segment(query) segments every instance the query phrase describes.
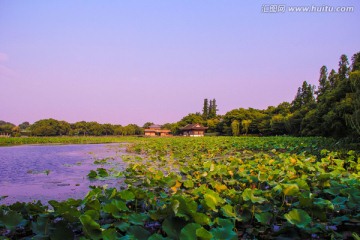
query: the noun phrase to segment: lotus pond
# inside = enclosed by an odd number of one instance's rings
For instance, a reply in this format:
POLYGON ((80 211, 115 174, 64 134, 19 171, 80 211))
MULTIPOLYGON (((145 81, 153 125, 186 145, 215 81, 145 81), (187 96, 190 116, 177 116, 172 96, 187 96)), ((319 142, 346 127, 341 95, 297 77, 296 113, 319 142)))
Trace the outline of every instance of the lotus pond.
POLYGON ((95 179, 117 178, 125 183, 114 187, 93 187, 83 199, 68 199, 64 201, 49 200, 50 207, 40 202, 32 203, 18 203, 0 206, 0 234, 2 238, 67 239, 257 239, 359 239, 360 229, 360 165, 359 156, 356 151, 333 148, 337 145, 333 140, 321 138, 266 137, 261 138, 251 137, 177 138, 146 138, 134 140, 127 145, 127 154, 121 157, 128 164, 122 175, 100 167, 89 172, 87 178, 95 179))
POLYGON ((0 200, 0 204, 6 204, 13 203, 17 201, 28 202, 35 200, 39 200, 46 202, 53 199, 60 200, 65 200, 68 198, 83 198, 89 190, 89 185, 103 185, 116 186, 120 183, 118 178, 110 179, 88 179, 87 175, 92 169, 96 169, 107 159, 106 168, 121 171, 125 168, 125 163, 121 160, 121 156, 126 150, 118 144, 79 144, 77 145, 29 145, 5 147, 0 147, 0 164, 1 168, 0 175, 0 196, 8 196, 0 200), (111 158, 107 158, 110 154, 111 158))

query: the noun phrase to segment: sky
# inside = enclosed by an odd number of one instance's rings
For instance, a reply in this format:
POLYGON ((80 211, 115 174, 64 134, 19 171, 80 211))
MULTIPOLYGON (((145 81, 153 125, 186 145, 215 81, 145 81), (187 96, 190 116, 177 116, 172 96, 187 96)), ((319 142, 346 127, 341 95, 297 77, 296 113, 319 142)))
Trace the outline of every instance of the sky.
POLYGON ((17 124, 27 121, 31 123, 41 119, 54 118, 72 123, 83 120, 125 125, 131 123, 141 125, 149 121, 160 124, 178 121, 189 113, 201 112, 204 98, 216 99, 220 115, 239 107, 264 109, 271 105, 275 106, 284 101, 292 101, 302 81, 317 85, 321 66, 326 65, 328 69, 337 68, 341 54, 346 54, 350 60, 352 55, 360 51, 360 34, 358 23, 360 19, 360 1, 307 1, 199 0, 75 0, 54 1, 42 0, 23 1, 17 0, 0 0, 0 119, 17 124), (290 12, 290 6, 351 6, 354 10, 350 12, 290 12), (269 13, 269 5, 285 5, 285 12, 269 13))

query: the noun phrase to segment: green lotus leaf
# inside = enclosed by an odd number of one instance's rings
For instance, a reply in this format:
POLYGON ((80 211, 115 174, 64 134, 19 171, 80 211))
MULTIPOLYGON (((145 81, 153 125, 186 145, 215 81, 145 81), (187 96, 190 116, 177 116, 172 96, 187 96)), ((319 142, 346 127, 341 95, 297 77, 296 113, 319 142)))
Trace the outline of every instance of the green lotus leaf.
POLYGON ((246 188, 242 194, 242 198, 243 196, 244 201, 249 201, 249 200, 253 203, 262 203, 268 200, 262 197, 258 197, 254 195, 255 190, 248 188, 247 189, 246 188))
POLYGON ((212 228, 210 231, 210 232, 213 236, 214 239, 220 239, 233 240, 238 239, 236 232, 233 231, 234 225, 235 224, 231 221, 227 219, 223 219, 217 218, 216 221, 219 226, 220 227, 212 228))
POLYGON ((309 191, 310 189, 310 188, 307 182, 303 179, 297 179, 296 182, 297 186, 298 184, 299 189, 304 190, 305 190, 309 191))
POLYGON ((102 168, 97 168, 98 176, 104 178, 104 177, 108 177, 109 175, 106 169, 102 168))
POLYGON ((343 222, 348 221, 349 221, 349 217, 345 216, 341 216, 339 217, 338 217, 331 219, 331 223, 335 225, 341 225, 343 222))
POLYGON ((135 196, 133 192, 129 190, 125 190, 120 192, 119 193, 120 197, 126 201, 134 200, 135 198, 135 196))
POLYGON ((194 186, 194 182, 190 180, 186 180, 185 182, 184 180, 184 187, 187 188, 193 188, 194 186))
POLYGON ((89 215, 84 214, 79 217, 81 223, 83 227, 83 231, 84 231, 86 235, 93 239, 102 239, 102 229, 101 229, 99 224, 92 219, 89 215))
POLYGON ((169 218, 165 219, 162 225, 162 228, 167 235, 169 237, 173 239, 179 239, 179 237, 181 230, 186 224, 187 223, 183 220, 179 218, 169 218))
POLYGON ((104 230, 102 233, 103 240, 109 240, 118 239, 120 238, 120 234, 113 228, 109 228, 109 229, 104 230))
POLYGON ((185 196, 181 196, 177 195, 178 196, 174 196, 171 200, 171 207, 177 217, 184 217, 187 221, 193 212, 194 214, 197 210, 197 204, 194 200, 190 198, 185 196))
POLYGON ((308 213, 303 210, 299 209, 294 209, 292 210, 286 214, 284 214, 285 219, 287 219, 290 223, 295 225, 300 228, 305 228, 312 220, 308 213))
POLYGON ((120 200, 112 200, 111 204, 112 203, 119 211, 129 211, 129 209, 124 201, 120 200))
POLYGON ((140 226, 132 226, 128 229, 127 234, 131 235, 135 237, 135 239, 148 239, 150 237, 151 233, 142 227, 140 226))
POLYGON ((10 230, 14 230, 19 224, 21 224, 24 219, 23 219, 22 215, 14 211, 4 211, 1 213, 0 211, 0 225, 3 224, 6 228, 10 230))
POLYGON ((52 223, 51 230, 50 235, 49 235, 51 240, 57 240, 70 239, 74 239, 75 236, 71 228, 70 228, 68 223, 64 221, 60 221, 53 224, 52 223))
POLYGON ((85 214, 90 216, 91 218, 95 220, 99 220, 100 215, 99 211, 93 210, 87 210, 85 213, 85 214))
POLYGON ((213 235, 209 231, 202 227, 200 229, 199 227, 196 231, 196 236, 202 240, 208 240, 213 238, 213 235))
POLYGON ((192 213, 192 216, 195 222, 201 225, 209 225, 211 222, 210 217, 204 214, 204 213, 194 212, 196 213, 192 213))
POLYGON ((268 212, 263 212, 265 213, 257 213, 255 214, 255 218, 261 223, 265 225, 268 225, 270 222, 273 216, 272 214, 268 212))
POLYGON ((37 221, 31 223, 31 229, 36 235, 44 237, 49 237, 50 230, 48 226, 50 225, 50 221, 49 216, 45 214, 41 214, 37 219, 37 221))
POLYGON ((224 201, 218 194, 212 191, 210 192, 209 190, 209 193, 205 194, 204 197, 204 201, 207 207, 208 206, 211 210, 216 211, 217 211, 216 207, 223 203, 224 201))
POLYGON ((174 199, 171 204, 171 208, 176 216, 177 212, 178 214, 179 205, 180 207, 180 202, 178 200, 174 199))
POLYGON ((92 170, 91 170, 87 176, 91 179, 95 179, 97 176, 97 175, 96 171, 92 170))
POLYGON ((320 198, 314 198, 313 204, 321 209, 329 209, 333 210, 334 208, 334 206, 331 201, 320 198))
POLYGON ((229 217, 236 217, 236 212, 235 214, 234 210, 233 206, 232 206, 228 204, 224 206, 221 209, 223 213, 224 216, 229 217))
POLYGON ((341 205, 345 204, 348 200, 348 198, 339 196, 338 196, 331 201, 334 205, 341 205))
POLYGON ((180 240, 196 239, 197 238, 196 231, 201 228, 201 225, 196 223, 190 223, 185 226, 185 227, 181 229, 180 236, 180 240))
POLYGON ((98 199, 90 199, 92 200, 88 200, 85 204, 85 208, 89 210, 91 209, 94 210, 98 210, 99 212, 100 208, 100 203, 98 199))
POLYGON ((129 229, 130 225, 128 222, 117 222, 113 224, 115 225, 114 226, 118 229, 123 232, 125 232, 129 229))
POLYGON ((146 240, 171 240, 170 238, 164 237, 161 235, 157 233, 156 233, 152 235, 146 240))
POLYGON ((121 213, 115 205, 111 203, 109 203, 104 206, 103 205, 102 211, 106 212, 104 213, 108 213, 110 214, 114 217, 117 218, 121 218, 122 214, 121 213))
POLYGON ((298 194, 299 192, 299 186, 296 184, 283 184, 283 191, 284 195, 289 196, 293 196, 298 194))
POLYGON ((144 213, 134 213, 130 215, 128 219, 130 223, 134 224, 135 225, 144 225, 144 222, 150 217, 144 213))

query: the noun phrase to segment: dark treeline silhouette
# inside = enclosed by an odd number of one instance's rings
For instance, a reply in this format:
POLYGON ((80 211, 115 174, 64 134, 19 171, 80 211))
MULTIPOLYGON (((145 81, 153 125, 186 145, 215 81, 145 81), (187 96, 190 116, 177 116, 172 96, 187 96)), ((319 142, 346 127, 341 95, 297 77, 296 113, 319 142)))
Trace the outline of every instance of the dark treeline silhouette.
MULTIPOLYGON (((208 127, 208 135, 239 135, 244 134, 310 136, 323 136, 328 137, 357 139, 360 134, 360 52, 353 55, 350 64, 346 55, 341 55, 337 71, 333 69, 329 72, 326 66, 321 66, 318 86, 311 85, 304 81, 298 89, 294 99, 291 103, 287 102, 281 103, 277 106, 270 106, 264 110, 250 108, 246 109, 242 108, 232 110, 223 115, 218 115, 216 100, 204 99, 203 111, 189 114, 176 123, 166 123, 161 127, 170 129, 174 135, 180 134, 180 128, 188 124, 199 123, 208 127)), ((0 121, 0 134, 10 134, 14 136, 26 135, 39 136, 78 135, 92 135, 96 136, 107 135, 136 135, 143 134, 143 129, 149 126, 152 122, 145 123, 143 127, 132 124, 125 126, 83 121, 71 124, 66 122, 53 119, 44 119, 30 125, 27 121, 17 126, 8 122, 0 121)))

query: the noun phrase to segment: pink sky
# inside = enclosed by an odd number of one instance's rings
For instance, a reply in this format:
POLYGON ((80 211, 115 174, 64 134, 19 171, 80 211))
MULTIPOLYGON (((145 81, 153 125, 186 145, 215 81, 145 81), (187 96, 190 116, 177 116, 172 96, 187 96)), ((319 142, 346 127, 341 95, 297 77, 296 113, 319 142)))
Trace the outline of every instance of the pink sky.
MULTIPOLYGON (((84 120, 118 124, 135 123, 141 125, 148 121, 159 123, 174 122, 191 112, 201 111, 204 98, 216 98, 220 115, 239 107, 265 108, 270 105, 276 105, 284 101, 292 101, 298 88, 304 80, 317 85, 320 66, 337 69, 340 54, 347 54, 349 58, 360 50, 358 25, 360 4, 356 1, 308 1, 291 1, 292 5, 309 5, 354 6, 354 13, 261 13, 262 6, 273 2, 240 1, 234 0, 225 1, 153 0, 100 2, 96 1, 0 1, 0 119, 18 124, 24 121, 33 122, 40 119, 51 118, 73 122, 84 120)), ((277 1, 286 4, 291 2, 277 1)))

